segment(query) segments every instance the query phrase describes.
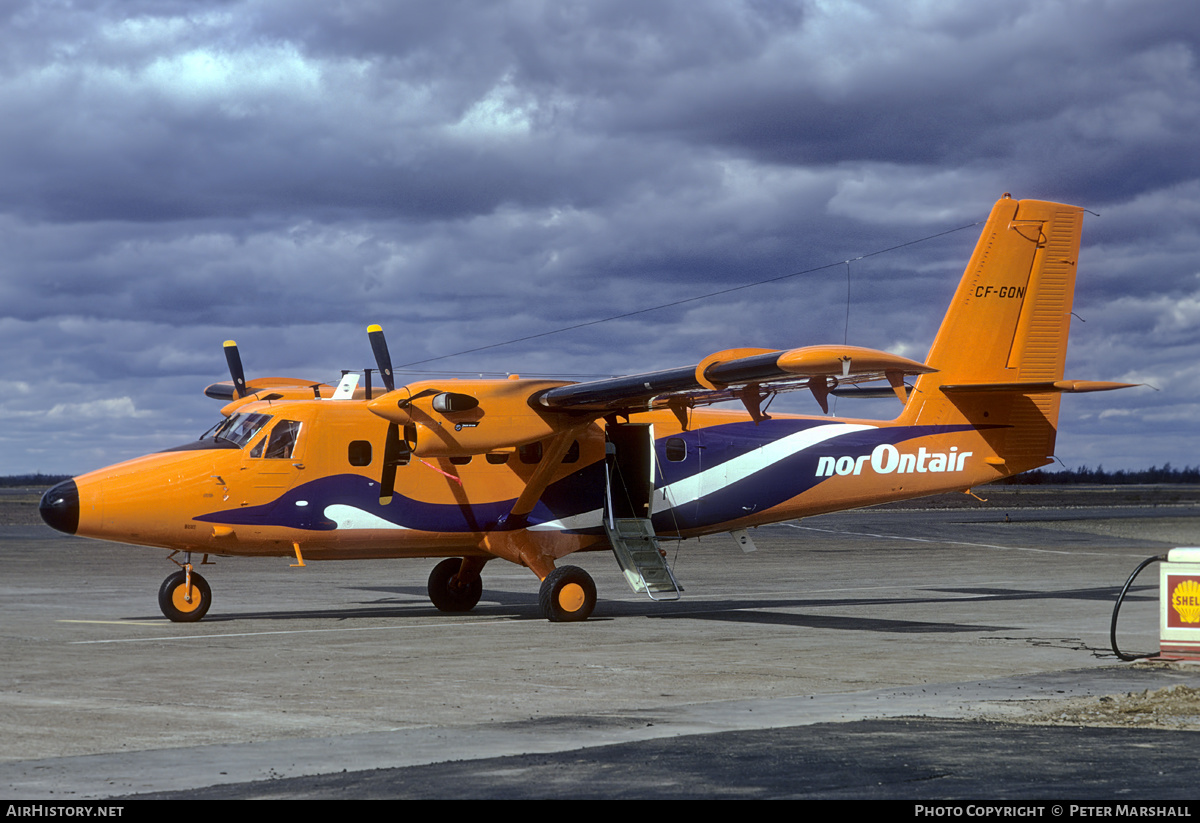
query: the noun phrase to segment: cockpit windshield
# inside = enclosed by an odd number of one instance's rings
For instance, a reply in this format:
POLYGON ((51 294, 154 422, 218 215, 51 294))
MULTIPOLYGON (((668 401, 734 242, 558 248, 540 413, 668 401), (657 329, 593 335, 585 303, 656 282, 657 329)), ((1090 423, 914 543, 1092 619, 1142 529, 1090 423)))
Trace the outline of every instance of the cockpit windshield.
POLYGON ((240 413, 232 415, 216 427, 210 434, 206 434, 202 439, 223 440, 234 444, 239 448, 244 446, 271 420, 271 415, 256 413, 240 413))

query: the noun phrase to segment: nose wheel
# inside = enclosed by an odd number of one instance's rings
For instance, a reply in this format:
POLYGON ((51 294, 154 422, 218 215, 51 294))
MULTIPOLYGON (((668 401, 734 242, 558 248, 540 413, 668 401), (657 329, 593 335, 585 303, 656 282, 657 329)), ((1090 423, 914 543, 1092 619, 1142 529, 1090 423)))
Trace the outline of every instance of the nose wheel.
POLYGON ((171 574, 164 581, 159 591, 158 598, 161 611, 172 622, 195 622, 203 619, 211 604, 211 589, 206 580, 196 572, 185 569, 171 574))

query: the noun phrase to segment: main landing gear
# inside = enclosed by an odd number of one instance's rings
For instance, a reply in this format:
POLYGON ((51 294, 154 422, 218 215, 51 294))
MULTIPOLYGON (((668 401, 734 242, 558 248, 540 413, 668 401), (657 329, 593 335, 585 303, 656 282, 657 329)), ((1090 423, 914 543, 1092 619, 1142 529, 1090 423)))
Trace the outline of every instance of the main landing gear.
POLYGON ((483 564, 455 558, 450 558, 439 563, 431 572, 428 582, 428 594, 431 601, 436 608, 444 612, 465 612, 473 609, 482 596, 482 583, 480 571, 483 564))
POLYGON ((539 603, 542 615, 552 622, 576 622, 586 620, 595 607, 597 597, 595 584, 590 575, 582 569, 572 566, 563 566, 553 570, 542 582, 539 594, 539 603))
POLYGON ((172 622, 197 622, 205 616, 211 604, 211 590, 207 581, 199 574, 193 571, 189 558, 181 570, 168 576, 160 587, 158 598, 161 611, 172 622))
MULTIPOLYGON (((553 570, 542 582, 539 594, 539 605, 542 616, 552 622, 576 622, 586 620, 594 609, 597 597, 596 587, 590 575, 582 569, 574 566, 563 566, 553 570)), ((473 558, 462 559, 452 558, 441 561, 431 572, 428 582, 428 594, 433 605, 442 612, 469 612, 479 602, 482 592, 481 570, 483 563, 473 558)))

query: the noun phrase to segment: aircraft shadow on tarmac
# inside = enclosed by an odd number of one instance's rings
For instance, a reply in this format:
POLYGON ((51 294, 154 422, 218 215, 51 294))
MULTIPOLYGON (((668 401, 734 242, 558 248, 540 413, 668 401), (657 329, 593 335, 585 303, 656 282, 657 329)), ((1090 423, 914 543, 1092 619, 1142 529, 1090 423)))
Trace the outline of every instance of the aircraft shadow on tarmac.
MULTIPOLYGON (((869 610, 874 616, 907 605, 955 605, 973 602, 1055 600, 1114 601, 1119 589, 1107 586, 1050 591, 998 588, 940 588, 928 590, 946 594, 900 598, 869 597, 828 599, 799 597, 741 598, 650 603, 646 601, 601 601, 590 622, 627 618, 688 619, 794 627, 800 629, 828 629, 890 633, 949 633, 1014 631, 1017 627, 974 623, 936 622, 838 614, 813 614, 812 609, 851 608, 869 610)), ((288 621, 323 619, 332 620, 406 618, 439 616, 450 618, 429 604, 424 586, 389 586, 385 587, 347 587, 347 591, 369 592, 384 595, 371 601, 331 608, 209 613, 204 622, 208 624, 255 620, 288 621)), ((487 619, 541 620, 537 595, 531 592, 512 592, 490 589, 476 608, 457 616, 487 619)), ((1138 587, 1125 598, 1129 602, 1157 600, 1151 587, 1138 587)))

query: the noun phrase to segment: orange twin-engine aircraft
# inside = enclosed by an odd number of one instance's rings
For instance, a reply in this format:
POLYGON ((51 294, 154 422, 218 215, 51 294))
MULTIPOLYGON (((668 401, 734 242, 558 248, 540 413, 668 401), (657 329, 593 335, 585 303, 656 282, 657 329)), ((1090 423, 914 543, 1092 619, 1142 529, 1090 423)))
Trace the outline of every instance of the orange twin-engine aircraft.
POLYGON ((1051 462, 1061 393, 1121 388, 1127 385, 1062 379, 1083 210, 1049 202, 1011 200, 1007 195, 995 205, 925 364, 881 351, 837 345, 787 350, 737 349, 713 353, 695 366, 584 383, 529 379, 428 380, 396 388, 382 330, 368 330, 385 389, 357 386, 358 374, 346 374, 338 387, 285 378, 245 379, 235 344, 225 343, 233 383, 214 383, 205 393, 229 402, 222 422, 195 442, 82 475, 48 490, 39 508, 46 523, 63 532, 185 552, 159 591, 160 607, 171 621, 199 621, 210 607, 211 587, 192 567, 191 554, 295 556, 295 561, 445 556, 429 577, 428 594, 438 610, 469 611, 481 599, 483 566, 496 557, 528 567, 541 579, 540 608, 550 621, 584 621, 596 605, 596 587, 587 572, 557 561, 576 551, 612 549, 630 586, 657 599, 677 597, 679 590, 658 541, 727 532, 788 519, 977 486, 1051 462), (873 391, 857 384, 883 380, 904 406, 893 422, 764 413, 763 400, 777 392, 808 389, 826 412, 829 393, 873 391), (741 401, 745 411, 696 409, 725 400, 741 401))

